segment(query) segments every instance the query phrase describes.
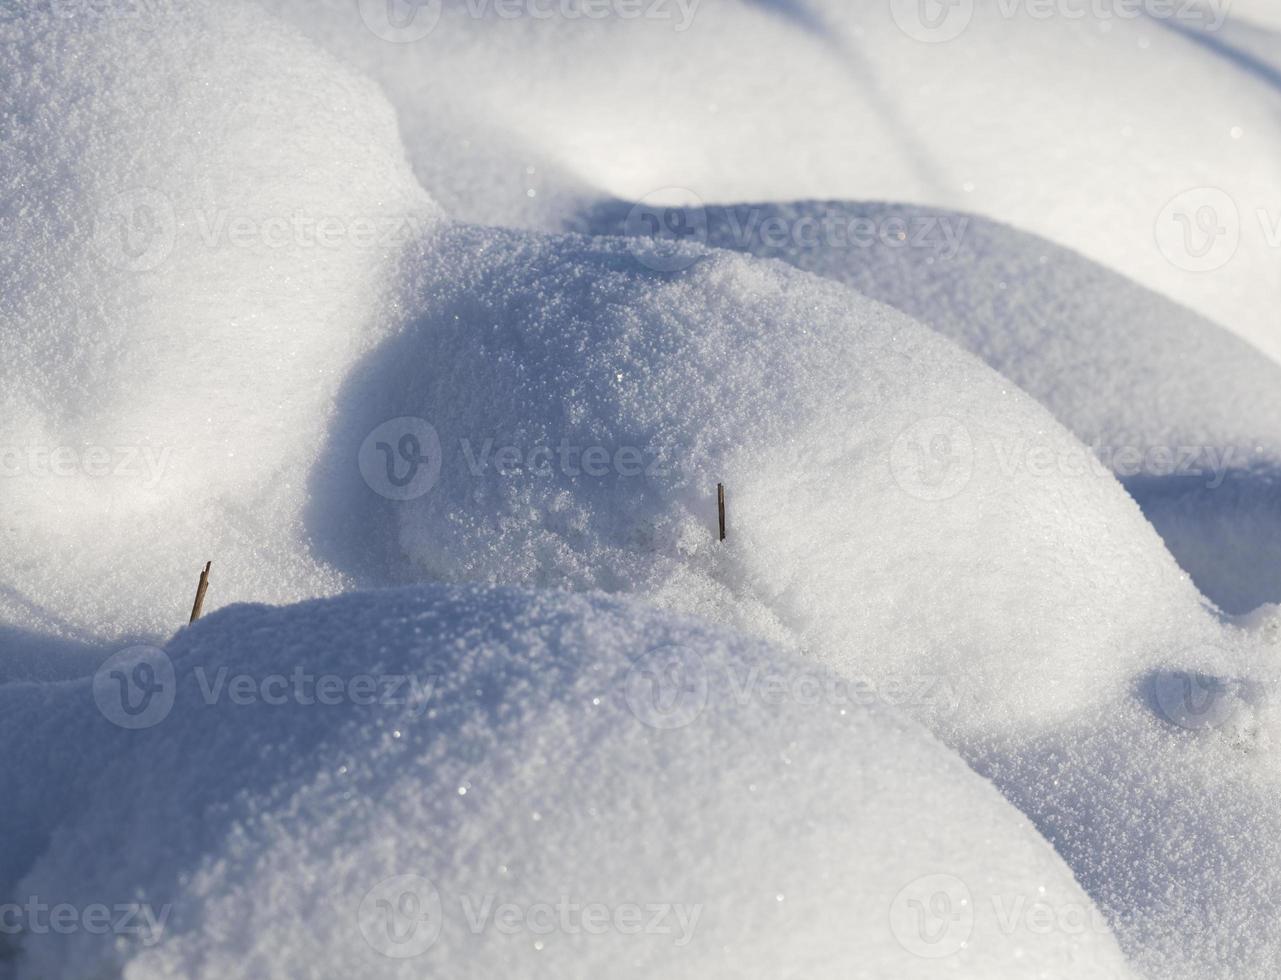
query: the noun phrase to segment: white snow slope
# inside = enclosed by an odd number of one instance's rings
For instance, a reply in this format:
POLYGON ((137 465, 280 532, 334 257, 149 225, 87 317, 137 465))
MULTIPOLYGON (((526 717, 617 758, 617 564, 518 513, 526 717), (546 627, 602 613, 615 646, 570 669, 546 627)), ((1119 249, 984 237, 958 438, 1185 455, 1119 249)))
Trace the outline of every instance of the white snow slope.
POLYGON ((908 709, 956 747, 1029 813, 1101 901, 1125 949, 1154 977, 1266 977, 1281 957, 1271 924, 1281 899, 1281 807, 1270 763, 1277 741, 1275 652, 1217 624, 1117 481, 1033 400, 935 334, 839 285, 773 263, 650 240, 539 239, 516 233, 456 227, 424 244, 415 321, 353 373, 325 460, 336 467, 356 457, 364 468, 325 475, 333 499, 317 498, 312 527, 345 526, 330 558, 360 577, 395 553, 405 558, 396 576, 628 592, 797 647, 837 669, 871 699, 908 709), (728 486, 728 542, 716 541, 716 483, 728 486), (1248 854, 1256 869, 1247 879, 1226 873, 1248 854), (1145 781, 1122 794, 1113 781, 1119 772, 1145 781), (1111 746, 1113 763, 1100 769, 1097 745, 1111 746), (1157 822, 1159 834, 1134 834, 1130 827, 1157 822))
POLYGON ((382 83, 396 107, 413 165, 425 188, 463 219, 549 229, 562 229, 570 202, 609 199, 726 203, 810 199, 900 200, 980 213, 1069 246, 1223 323, 1277 359, 1281 350, 1274 314, 1281 292, 1281 92, 1275 81, 1201 38, 1221 34, 1227 4, 1031 3, 991 0, 922 6, 913 0, 713 0, 643 4, 644 16, 623 16, 630 4, 595 3, 599 16, 535 16, 546 4, 438 0, 427 4, 261 0, 382 83))
POLYGON ((37 828, 51 846, 3 890, 54 905, 137 904, 139 933, 123 936, 26 934, 12 940, 14 976, 243 977, 263 976, 496 978, 935 977, 945 955, 950 976, 988 980, 1033 976, 1131 977, 1105 924, 1057 856, 995 791, 916 727, 883 708, 834 697, 836 677, 749 640, 617 600, 500 591, 424 589, 349 596, 286 608, 240 606, 222 611, 133 662, 120 660, 93 679, 51 687, 0 687, 5 741, 22 761, 0 770, 6 841, 37 828), (163 668, 162 689, 140 714, 133 672, 147 663, 163 668), (50 745, 77 747, 56 759, 64 781, 46 778, 50 745))
MULTIPOLYGON (((980 212, 1057 241, 1195 308, 1274 354, 1275 254, 1243 229, 1230 262, 1195 272, 1220 246, 1176 251, 1206 202, 1162 210, 1184 188, 1217 182, 1246 215, 1276 192, 1277 94, 1261 73, 1162 23, 1005 17, 984 1, 952 41, 913 39, 902 6, 709 2, 688 25, 473 15, 451 2, 419 43, 386 41, 385 3, 332 6, 185 1, 136 7, 7 6, 0 24, 0 339, 0 724, 6 730, 0 880, 12 897, 172 906, 159 947, 29 930, 4 967, 32 975, 208 976, 291 972, 304 955, 314 976, 421 973, 412 961, 370 957, 367 930, 401 914, 406 943, 434 920, 447 975, 641 973, 899 976, 1122 973, 1104 930, 1033 832, 903 714, 919 719, 1031 819, 1105 915, 1132 967, 1161 980, 1271 980, 1281 968, 1276 621, 1270 609, 1229 627, 1174 560, 1125 489, 1073 432, 1252 445, 1252 464, 1212 499, 1127 482, 1191 570, 1231 612, 1276 595, 1257 552, 1235 557, 1219 543, 1270 534, 1270 484, 1254 476, 1274 451, 1272 366, 1180 309, 1066 257, 1035 278, 1041 241, 976 232, 968 282, 929 271, 956 334, 1044 401, 909 316, 828 277, 693 242, 600 239, 461 225, 444 216, 547 228, 578 223, 591 207, 679 184, 713 202, 879 196, 980 212), (839 705, 722 697, 679 732, 633 725, 592 691, 642 652, 673 643, 715 665, 812 664, 854 691, 839 705), (461 932, 461 896, 510 895, 520 908, 561 900, 560 889, 604 903, 703 902, 692 943, 461 932), (211 557, 216 565, 208 608, 431 580, 614 593, 632 598, 395 591, 284 610, 230 609, 176 638, 160 660, 109 659, 95 684, 74 679, 134 638, 161 638, 185 619, 196 572, 211 557), (253 678, 316 670, 426 673, 441 697, 376 715, 350 693, 332 712, 270 703, 253 678), (100 710, 116 685, 140 684, 130 709, 160 704, 170 663, 179 700, 160 726, 120 732, 100 710), (1027 279, 988 331, 970 329, 1007 268, 1027 279), (1030 357, 1050 329, 1024 326, 1023 310, 1057 309, 1069 334, 1030 357), (214 695, 203 687, 240 672, 260 696, 214 695), (433 894, 374 885, 404 873, 432 879, 433 894), (669 618, 675 610, 743 631, 748 641, 669 618), (1233 404, 1194 353, 1244 384, 1233 404), (716 540, 716 487, 728 489, 728 540, 716 540), (1106 303, 1112 336, 1088 325, 1106 303)), ((640 674, 652 693, 683 673, 669 659, 640 674)))
POLYGON ((1281 597, 1281 557, 1272 545, 1281 529, 1281 506, 1275 490, 1281 478, 1281 368, 1255 349, 1206 319, 1061 246, 977 216, 911 205, 839 202, 808 202, 674 209, 618 203, 594 207, 581 221, 595 233, 675 238, 674 227, 705 243, 784 262, 839 281, 903 311, 957 342, 1036 398, 1095 452, 1097 466, 1115 472, 1203 593, 1228 612, 1240 614, 1281 597))
POLYGON ((1041 727, 1121 685, 1155 655, 1217 638, 1219 628, 1141 514, 1110 474, 1085 465, 1090 452, 1031 399, 970 356, 903 315, 827 280, 723 251, 684 251, 693 265, 676 275, 645 268, 675 257, 659 243, 532 237, 520 233, 456 228, 425 242, 412 323, 353 372, 318 468, 309 526, 330 532, 330 559, 354 575, 599 589, 636 594, 800 647, 879 681, 947 677, 965 706, 934 718, 936 729, 959 735, 1014 725, 1041 727), (730 545, 716 542, 716 484, 727 486, 730 545), (419 439, 415 453, 403 451, 406 434, 419 439))
POLYGON ((222 600, 287 601, 337 589, 342 582, 299 548, 296 514, 307 494, 299 453, 323 440, 330 398, 349 366, 389 325, 377 316, 399 250, 439 216, 406 165, 392 110, 375 87, 250 6, 194 3, 80 10, 44 3, 23 7, 0 28, 0 243, 0 324, 0 528, 0 618, 26 628, 84 639, 161 630, 177 620, 190 596, 166 598, 176 581, 192 582, 205 557, 220 556, 231 571, 219 580, 222 600))

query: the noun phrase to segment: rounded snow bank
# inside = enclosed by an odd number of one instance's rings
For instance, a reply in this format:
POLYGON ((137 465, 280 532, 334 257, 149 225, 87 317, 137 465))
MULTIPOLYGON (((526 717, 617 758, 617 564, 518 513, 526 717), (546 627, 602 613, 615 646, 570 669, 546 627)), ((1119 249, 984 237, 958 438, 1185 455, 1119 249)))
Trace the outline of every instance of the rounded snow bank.
POLYGON ((930 715, 936 731, 985 730, 1011 721, 1038 726, 1122 686, 1159 651, 1215 630, 1196 593, 1112 475, 1087 465, 1091 454, 1034 402, 975 359, 908 318, 833 282, 732 253, 662 249, 650 243, 523 236, 515 233, 456 228, 428 243, 414 322, 352 375, 325 459, 347 466, 321 484, 310 519, 317 529, 341 526, 348 539, 332 560, 351 568, 361 555, 385 578, 387 555, 405 555, 399 576, 628 592, 796 645, 872 682, 883 695, 930 715), (728 488, 728 542, 717 542, 717 483, 728 488), (672 274, 648 268, 679 262, 689 268, 672 274))
MULTIPOLYGON (((776 977, 800 970, 808 977, 994 977, 1129 977, 1114 942, 1058 857, 990 786, 902 716, 849 701, 798 696, 807 687, 776 679, 801 678, 829 692, 835 679, 763 644, 617 600, 556 594, 423 589, 352 595, 288 608, 236 607, 216 613, 142 661, 107 664, 93 683, 5 690, 5 718, 19 744, 57 738, 86 748, 76 804, 56 816, 51 845, 15 888, 53 904, 134 903, 138 930, 119 941, 85 931, 20 937, 13 952, 18 976, 219 977, 274 975, 508 977, 776 977), (142 714, 130 684, 142 662, 158 668, 161 686, 142 714)), ((10 765, 0 780, 21 782, 25 776, 10 765)))
POLYGON ((599 17, 544 15, 542 3, 485 6, 463 0, 398 6, 404 23, 390 24, 380 2, 319 6, 309 0, 263 0, 381 81, 398 110, 416 170, 425 186, 459 218, 560 230, 569 200, 616 198, 673 203, 686 188, 709 203, 826 198, 905 200, 982 213, 1068 245, 1208 315, 1281 359, 1274 312, 1281 289, 1276 201, 1281 194, 1281 96, 1268 78, 1215 43, 1228 4, 1061 5, 985 0, 926 9, 914 3, 830 0, 647 4, 641 16, 627 17, 624 3, 598 3, 599 17))
POLYGON ((178 619, 192 576, 206 557, 235 554, 238 580, 224 578, 222 596, 286 599, 331 584, 304 560, 284 560, 290 528, 281 500, 300 496, 307 447, 320 441, 332 392, 348 363, 373 339, 388 261, 437 213, 405 163, 393 112, 374 86, 251 6, 196 2, 150 4, 31 4, 14 8, 0 26, 0 279, 5 285, 0 301, 0 500, 7 542, 0 550, 0 616, 45 631, 166 629, 178 619))
MULTIPOLYGON (((1231 613, 1242 613, 1281 596, 1281 561, 1271 545, 1281 528, 1274 487, 1281 473, 1281 368, 1258 350, 1197 314, 1064 247, 978 216, 913 205, 837 202, 800 202, 663 210, 667 225, 705 230, 708 244, 769 258, 845 283, 910 315, 962 345, 1041 402, 1120 479, 1204 594, 1231 613)), ((654 225, 638 222, 628 203, 594 207, 585 220, 599 234, 651 235, 654 225)))

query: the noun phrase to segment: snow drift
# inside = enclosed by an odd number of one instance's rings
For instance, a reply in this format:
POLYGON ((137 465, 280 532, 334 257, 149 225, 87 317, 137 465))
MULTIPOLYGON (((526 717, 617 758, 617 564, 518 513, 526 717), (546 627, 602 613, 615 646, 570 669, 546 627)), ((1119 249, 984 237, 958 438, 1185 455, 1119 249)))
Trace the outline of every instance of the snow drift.
POLYGON ((882 708, 820 695, 775 679, 801 677, 830 693, 836 678, 755 641, 604 598, 429 589, 349 596, 287 608, 240 606, 213 615, 147 656, 171 670, 144 725, 128 730, 112 724, 139 693, 104 676, 54 688, 0 688, 7 745, 40 747, 76 744, 79 751, 62 759, 66 799, 49 797, 54 782, 8 765, 0 774, 8 840, 23 820, 45 832, 48 845, 3 896, 37 896, 47 904, 135 903, 150 913, 126 936, 24 934, 16 943, 15 976, 239 977, 260 975, 514 977, 839 977, 862 976, 996 978, 1044 975, 1119 978, 1130 976, 1107 929, 1058 857, 993 790, 918 728, 882 708), (312 689, 285 682, 302 670, 312 689))
POLYGON ((1054 733, 971 753, 970 762, 1037 824, 1105 913, 1133 966, 1145 976, 1169 980, 1268 980, 1281 962, 1281 941, 1275 925, 1281 910, 1281 785, 1275 769, 1279 741, 1277 645, 1272 646, 1240 661, 1235 674, 1210 677, 1175 659, 1138 680, 1133 693, 1106 710, 1080 717, 1054 733))
POLYGON ((456 228, 425 242, 418 292, 403 303, 418 316, 353 373, 315 478, 309 526, 332 532, 324 556, 360 580, 423 578, 627 592, 791 644, 882 683, 948 682, 963 706, 918 705, 940 732, 972 732, 1010 723, 1040 726, 1122 684, 1154 655, 1219 635, 1197 594, 1112 476, 1085 465, 1091 454, 1038 405, 973 358, 906 317, 842 286, 776 264, 692 247, 679 253, 690 267, 676 274, 646 268, 674 258, 660 243, 533 237, 512 232, 456 228), (715 541, 717 483, 729 488, 729 541, 715 541))
POLYGON ((397 109, 410 155, 422 183, 449 211, 466 220, 559 230, 572 202, 610 199, 672 203, 692 194, 709 204, 807 199, 901 200, 980 213, 1065 244, 1221 322, 1276 358, 1281 355, 1273 313, 1281 293, 1281 212, 1281 94, 1272 80, 1199 38, 1220 34, 1225 4, 1151 4, 1136 12, 1135 5, 1015 3, 991 0, 946 5, 928 25, 917 3, 755 0, 653 5, 652 15, 623 17, 624 4, 598 3, 599 18, 559 16, 554 5, 468 2, 315 4, 307 0, 263 0, 339 55, 381 81, 397 109))
POLYGON ((418 316, 354 372, 317 474, 310 526, 343 529, 325 555, 359 580, 383 575, 623 592, 776 640, 834 668, 868 697, 918 716, 1027 811, 1100 901, 1127 952, 1152 976, 1265 977, 1277 953, 1269 932, 1278 897, 1276 781, 1266 773, 1281 726, 1271 708, 1278 680, 1255 641, 1217 623, 1124 490, 1038 403, 943 338, 844 286, 772 262, 670 242, 544 237, 458 226, 424 244, 418 289, 403 301, 418 316), (716 540, 716 484, 728 487, 728 541, 716 540), (1224 874, 1247 851, 1259 857, 1248 883, 1224 874), (1158 836, 1132 831, 1164 805, 1158 836), (1115 781, 1148 772, 1147 780, 1122 794, 1115 781), (1234 783, 1240 787, 1210 813, 1200 809, 1234 783), (1188 873, 1191 847, 1202 873, 1188 873))
MULTIPOLYGON (((9 897, 164 909, 163 941, 26 931, 6 963, 25 974, 191 975, 288 972, 307 954, 314 973, 415 973, 420 960, 380 956, 439 927, 422 953, 452 975, 763 973, 936 975, 938 958, 975 976, 1122 974, 1106 930, 1034 833, 893 705, 927 723, 1031 817, 1104 911, 1130 958, 1151 977, 1272 977, 1278 959, 1277 686, 1267 613, 1247 636, 1221 625, 1115 479, 1044 406, 943 336, 830 278, 689 242, 690 224, 660 225, 673 241, 600 240, 448 224, 414 177, 460 217, 555 229, 620 198, 641 222, 670 200, 786 200, 875 195, 971 209, 1047 235, 1218 318, 1259 345, 1278 276, 1252 227, 1219 242, 1216 201, 1183 190, 1217 184, 1243 220, 1276 190, 1275 92, 1242 61, 1162 25, 1002 19, 984 2, 950 42, 928 45, 879 6, 723 3, 683 26, 471 16, 456 2, 416 41, 385 19, 389 6, 273 3, 331 50, 328 54, 252 4, 154 5, 132 16, 33 4, 0 23, 0 242, 0 299, 1 637, 5 744, 0 885, 9 897), (278 610, 228 609, 158 650, 121 650, 89 681, 68 679, 103 659, 91 641, 168 632, 205 558, 216 558, 212 605, 434 579, 626 593, 756 634, 746 641, 607 598, 407 591, 278 610), (624 905, 683 904, 687 937, 522 933, 528 914, 574 893, 614 914, 624 905), (344 682, 336 706, 278 699, 295 674, 313 669, 345 682, 354 674, 417 679, 409 702, 372 704, 344 682), (512 935, 467 926, 487 896, 523 912, 512 935), (761 700, 741 675, 784 665, 791 672, 761 700), (729 540, 716 541, 716 484, 729 488, 729 540), (850 694, 836 710, 810 695, 817 677, 850 694), (1122 203, 1116 174, 1143 171, 1122 203), (768 43, 787 77, 760 67, 768 43)), ((1126 482, 1201 581, 1246 603, 1259 573, 1187 560, 1213 534, 1269 534, 1266 471, 1275 448, 1273 368, 1202 321, 1042 243, 984 224, 958 260, 974 274, 878 266, 869 292, 902 305, 1008 372, 1078 433, 1250 446, 1242 508, 1126 482), (1204 355, 1247 384, 1241 403, 1208 397, 1186 360, 1204 355), (1167 360, 1141 348, 1178 342, 1167 360)))
POLYGON ((0 496, 6 542, 0 549, 0 618, 42 632, 87 636, 167 629, 181 618, 195 574, 208 556, 226 556, 220 598, 288 599, 338 587, 339 581, 300 553, 296 522, 269 519, 298 508, 305 481, 299 450, 322 440, 329 400, 350 361, 369 346, 385 322, 376 316, 399 249, 434 221, 436 213, 405 163, 393 112, 374 86, 249 5, 183 3, 144 5, 23 4, 0 24, 0 240, 20 246, 0 251, 0 337, 0 496))
POLYGON ((841 282, 910 315, 962 345, 1041 402, 1121 480, 1202 592, 1230 613, 1244 613, 1281 595, 1281 563, 1272 544, 1281 528, 1275 489, 1281 474, 1281 368, 1258 351, 1206 319, 1061 246, 974 215, 911 205, 838 202, 802 202, 701 208, 634 207, 624 203, 597 206, 583 219, 594 232, 672 239, 671 228, 686 228, 709 244, 782 261, 841 282))

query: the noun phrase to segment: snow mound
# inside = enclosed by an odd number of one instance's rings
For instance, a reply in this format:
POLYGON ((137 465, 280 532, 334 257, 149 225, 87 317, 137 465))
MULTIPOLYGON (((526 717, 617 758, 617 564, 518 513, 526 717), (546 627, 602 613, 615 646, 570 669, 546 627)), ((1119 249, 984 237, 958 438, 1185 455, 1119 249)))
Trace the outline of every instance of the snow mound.
POLYGON ((512 977, 902 977, 1021 978, 1031 975, 1122 978, 1130 975, 1111 936, 1058 857, 999 795, 932 739, 891 711, 835 699, 805 699, 787 682, 769 697, 767 678, 800 677, 829 692, 836 678, 756 642, 610 598, 435 588, 359 594, 287 608, 240 606, 220 611, 159 649, 105 666, 95 680, 49 688, 2 688, 7 745, 44 745, 55 736, 85 753, 62 761, 75 786, 53 811, 38 794, 59 782, 25 779, 18 764, 0 773, 5 799, 30 804, 29 818, 51 818, 48 844, 11 892, 54 906, 130 905, 142 909, 127 936, 28 932, 11 943, 15 976, 233 977, 262 975, 512 977), (136 669, 146 663, 161 668, 153 705, 134 715, 136 669))
POLYGON ((181 617, 204 559, 225 554, 236 571, 222 578, 220 596, 283 600, 338 586, 289 541, 299 530, 282 517, 302 496, 308 450, 322 439, 330 398, 347 365, 375 339, 391 259, 438 214, 407 167, 392 110, 376 87, 250 5, 185 2, 133 5, 26 4, 7 12, 0 29, 0 282, 0 509, 4 514, 4 545, 0 549, 0 620, 50 633, 168 631, 181 617))
POLYGON ((925 8, 911 2, 851 3, 846 0, 759 0, 646 4, 640 17, 624 14, 636 5, 606 0, 595 17, 560 15, 575 5, 530 3, 316 4, 307 0, 262 0, 382 83, 397 108, 411 157, 423 185, 455 215, 467 220, 560 230, 570 202, 613 198, 671 203, 687 190, 709 203, 810 199, 903 200, 984 214, 1067 245, 1219 321, 1281 359, 1274 314, 1281 287, 1277 201, 1281 194, 1281 94, 1273 79, 1203 39, 1219 37, 1225 4, 1148 4, 1143 12, 1113 4, 1048 4, 985 0, 925 8), (1117 193, 1118 174, 1140 175, 1117 193))
POLYGON ((1209 675, 1177 663, 1153 672, 1130 698, 1058 731, 971 757, 972 764, 1038 825, 1103 910, 1136 970, 1164 980, 1266 980, 1276 975, 1281 949, 1276 922, 1281 909, 1281 793, 1275 763, 1278 740, 1276 647, 1240 675, 1209 675))
POLYGON ((834 202, 800 202, 701 208, 636 208, 623 202, 595 207, 583 220, 598 234, 655 235, 655 229, 688 228, 714 246, 776 259, 838 281, 903 311, 967 348, 1042 403, 1120 479, 1204 594, 1231 613, 1242 613, 1281 596, 1281 559, 1271 545, 1281 531, 1275 487, 1281 475, 1281 367, 1214 323, 1069 250, 978 216, 912 205, 834 202))
POLYGON ((404 302, 419 316, 354 372, 317 472, 310 527, 343 529, 326 543, 325 558, 363 581, 434 579, 626 592, 799 647, 897 694, 945 734, 1052 722, 1144 669, 1154 652, 1218 633, 1199 597, 1112 475, 1082 465, 1090 453, 1038 405, 968 354, 904 316, 833 282, 729 252, 663 248, 650 242, 533 237, 514 232, 455 228, 425 244, 420 292, 404 302), (728 493, 728 542, 718 543, 716 493, 721 482, 728 493), (677 274, 650 269, 678 260, 689 267, 677 274))

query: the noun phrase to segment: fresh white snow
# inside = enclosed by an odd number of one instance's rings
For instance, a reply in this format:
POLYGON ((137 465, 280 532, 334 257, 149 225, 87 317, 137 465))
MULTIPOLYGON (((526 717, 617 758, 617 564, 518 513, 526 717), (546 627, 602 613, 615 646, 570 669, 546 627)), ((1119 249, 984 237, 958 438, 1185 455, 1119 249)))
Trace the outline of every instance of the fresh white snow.
POLYGON ((6 4, 0 18, 0 977, 406 976, 1121 977, 1270 980, 1281 968, 1281 780, 1277 779, 1281 441, 1276 246, 1281 94, 1263 14, 1197 3, 1203 21, 1093 12, 1079 19, 996 0, 941 6, 943 38, 907 3, 759 0, 659 4, 663 16, 505 15, 511 4, 172 0, 140 4, 6 4), (198 569, 215 561, 205 620, 184 630, 198 569), (827 218, 872 228, 869 247, 831 239, 827 218), (134 928, 90 928, 97 907, 132 909, 134 928), (72 907, 74 928, 38 929, 39 905, 72 907), (651 905, 668 908, 665 932, 632 927, 651 905), (717 540, 717 485, 727 489, 727 541, 717 540), (328 705, 299 676, 336 683, 328 705))
POLYGON ((388 328, 376 315, 400 249, 440 218, 406 165, 393 112, 376 88, 249 5, 159 3, 129 14, 112 6, 97 14, 40 3, 5 21, 0 56, 0 115, 4 137, 0 169, 0 259, 0 493, 7 541, 0 549, 0 617, 25 628, 87 639, 169 631, 191 596, 166 596, 175 581, 192 579, 206 557, 219 556, 217 600, 290 600, 340 588, 341 581, 301 549, 295 514, 307 498, 307 462, 325 435, 329 401, 350 363, 388 328))
POLYGON ((1281 527, 1276 489, 1281 473, 1281 366, 1217 325, 1066 248, 978 216, 918 206, 843 202, 801 202, 667 210, 617 203, 592 207, 582 220, 596 233, 655 238, 653 217, 690 230, 713 246, 776 259, 838 281, 903 311, 967 348, 1043 404, 1094 452, 1087 465, 1116 474, 1204 594, 1230 613, 1244 613, 1273 598, 1281 575, 1281 556, 1273 544, 1281 527))
POLYGON ((436 588, 390 591, 280 608, 237 606, 209 618, 133 664, 165 663, 176 679, 130 730, 111 724, 141 691, 114 685, 107 673, 56 689, 0 687, 6 743, 35 750, 0 773, 6 840, 38 827, 49 849, 22 869, 13 893, 80 908, 116 895, 139 903, 138 930, 120 942, 88 932, 25 936, 18 977, 122 974, 132 978, 290 976, 606 977, 934 977, 945 955, 950 976, 988 980, 1043 975, 1119 979, 1131 976, 1104 921, 1057 855, 995 790, 919 729, 881 707, 862 703, 833 676, 765 645, 614 599, 436 588), (80 747, 63 761, 72 787, 52 785, 32 770, 54 741, 80 747), (309 704, 327 690, 350 692, 368 680, 372 703, 309 704))
POLYGON ((569 202, 611 199, 673 203, 692 195, 708 204, 815 199, 900 200, 980 213, 1060 242, 1200 311, 1281 360, 1274 313, 1281 291, 1281 92, 1275 82, 1197 38, 1220 35, 1229 4, 989 0, 920 4, 906 0, 730 0, 661 4, 651 17, 625 18, 608 2, 600 18, 504 16, 500 5, 461 0, 395 6, 407 28, 391 30, 380 3, 316 4, 310 0, 262 0, 343 58, 379 79, 399 111, 407 147, 422 184, 459 218, 550 229, 563 228, 569 202))

